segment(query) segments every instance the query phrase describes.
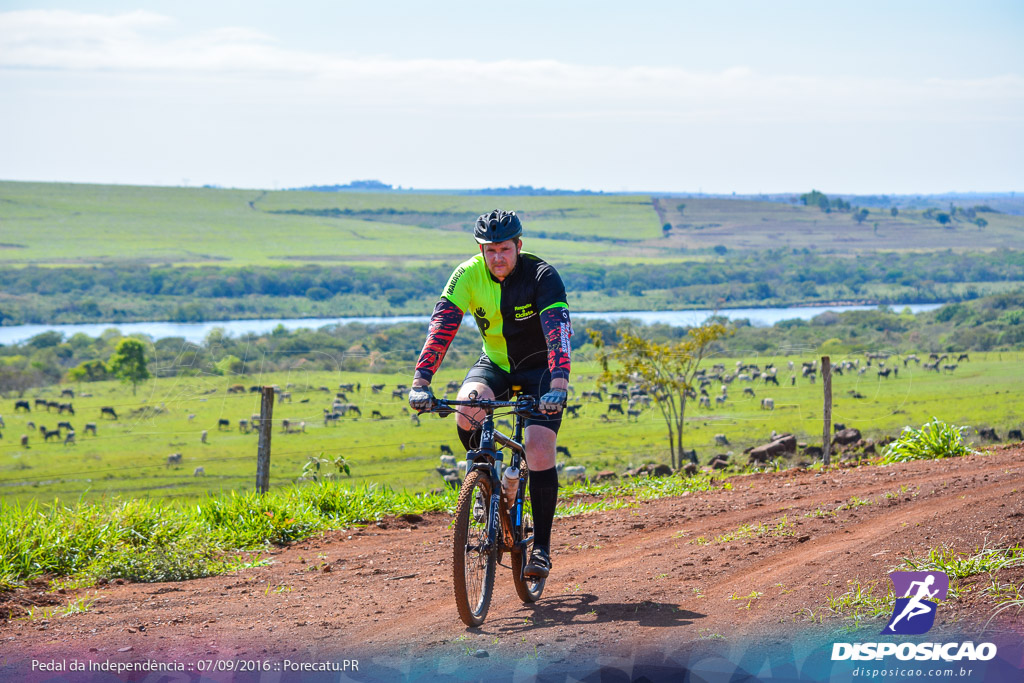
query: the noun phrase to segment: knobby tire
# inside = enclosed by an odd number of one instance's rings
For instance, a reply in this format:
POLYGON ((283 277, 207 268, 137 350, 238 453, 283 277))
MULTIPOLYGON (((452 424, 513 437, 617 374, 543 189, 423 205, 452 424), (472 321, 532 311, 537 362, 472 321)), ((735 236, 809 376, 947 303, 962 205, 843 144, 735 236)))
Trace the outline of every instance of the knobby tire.
MULTIPOLYGON (((530 559, 533 548, 532 542, 521 551, 514 550, 510 553, 511 557, 511 566, 514 585, 518 596, 525 603, 534 603, 540 598, 543 591, 546 579, 533 579, 523 576, 523 569, 530 559)), ((534 532, 532 515, 526 511, 528 497, 524 497, 524 503, 522 530, 524 538, 533 536, 534 532)), ((522 486, 527 486, 527 481, 524 477, 521 481, 522 486)))
POLYGON ((465 479, 461 488, 456 509, 455 528, 453 543, 453 571, 455 600, 460 618, 467 626, 478 626, 483 623, 489 608, 494 583, 497 554, 496 547, 485 553, 478 549, 486 544, 491 490, 490 481, 483 471, 471 471, 465 479), (483 510, 479 520, 474 513, 477 492, 480 492, 483 510))

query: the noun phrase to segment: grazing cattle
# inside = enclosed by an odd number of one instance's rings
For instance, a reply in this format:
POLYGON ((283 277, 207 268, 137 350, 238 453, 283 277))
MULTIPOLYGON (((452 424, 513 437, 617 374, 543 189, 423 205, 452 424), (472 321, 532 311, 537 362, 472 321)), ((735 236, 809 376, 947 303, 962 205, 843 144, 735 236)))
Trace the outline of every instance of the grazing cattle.
POLYGON ((245 393, 246 389, 244 385, 239 384, 235 384, 228 387, 227 389, 227 393, 232 394, 241 393, 245 393))
POLYGON ((76 445, 75 437, 76 435, 74 431, 68 431, 65 437, 63 444, 65 446, 69 444, 76 445))
POLYGON ((36 428, 36 424, 32 421, 28 421, 27 424, 27 428, 31 430, 35 430, 36 428))
POLYGON ((943 371, 946 372, 952 373, 959 366, 956 364, 948 364, 942 366, 943 371))
POLYGON ((384 419, 384 417, 381 412, 377 410, 373 410, 371 414, 371 419, 384 419))
POLYGON ((378 384, 376 385, 371 385, 371 389, 372 393, 376 394, 381 392, 385 387, 385 385, 383 384, 378 384))
POLYGON ((769 374, 765 373, 761 375, 765 382, 765 384, 772 383, 776 386, 780 386, 778 380, 775 374, 769 374))
POLYGON ((201 435, 201 443, 205 444, 207 443, 208 435, 208 431, 206 430, 202 430, 201 435))
POLYGON ((611 421, 607 414, 600 414, 598 419, 602 422, 609 422, 611 421))
POLYGON ((61 398, 66 397, 73 399, 75 398, 74 389, 67 388, 62 390, 60 396, 61 398))
POLYGON ((575 418, 580 417, 578 412, 581 406, 580 404, 575 404, 573 405, 567 405, 565 408, 565 412, 575 418))
POLYGON ((182 453, 174 453, 167 456, 166 467, 169 467, 173 465, 180 465, 182 462, 182 453))
POLYGON ((346 402, 349 400, 346 393, 342 392, 337 392, 336 395, 336 400, 338 400, 346 402))
POLYGON ((570 452, 568 448, 564 446, 556 446, 556 454, 561 454, 568 458, 572 457, 570 452))
POLYGON ((724 405, 727 401, 727 397, 724 393, 723 395, 716 396, 716 404, 724 405))
POLYGON ((887 379, 891 373, 892 369, 887 368, 886 369, 877 371, 877 374, 879 377, 883 377, 887 379))
POLYGON ((410 417, 411 422, 416 426, 418 427, 421 425, 419 415, 413 413, 410 417))
POLYGON ((586 475, 586 466, 568 466, 563 468, 563 473, 568 480, 584 479, 586 475))
POLYGON ((226 419, 218 419, 218 430, 230 430, 230 420, 226 419))
POLYGON ((244 419, 239 419, 239 431, 248 434, 250 430, 249 424, 248 420, 244 419))
POLYGON ((392 399, 399 398, 403 398, 405 395, 405 391, 401 389, 396 389, 392 391, 391 396, 392 399))
POLYGON ((450 447, 450 446, 442 444, 440 447, 440 453, 443 455, 455 455, 450 447))
POLYGON ((52 438, 60 439, 60 430, 55 430, 51 431, 46 429, 43 433, 44 437, 44 441, 48 441, 52 438))
POLYGON ((715 434, 714 438, 715 445, 726 446, 730 445, 726 435, 722 434, 715 434))
POLYGON ((461 382, 454 380, 448 382, 445 389, 445 393, 457 392, 461 387, 461 382))
POLYGON ((771 398, 763 398, 761 402, 760 406, 762 410, 774 410, 774 400, 771 398))
POLYGON ((607 413, 617 412, 621 415, 624 414, 623 408, 622 408, 621 404, 613 403, 608 404, 607 413))
POLYGON ((580 397, 584 400, 594 400, 601 401, 603 400, 603 396, 602 392, 598 391, 583 391, 580 397))
POLYGON ((347 404, 347 411, 359 415, 361 418, 361 412, 358 406, 351 404, 347 404))
POLYGON ((31 412, 30 403, 26 400, 19 400, 15 402, 14 411, 17 412, 20 410, 24 410, 26 412, 31 412))
POLYGON ((1022 435, 1022 431, 1018 429, 1013 429, 1008 431, 1007 439, 1011 441, 1024 441, 1024 435, 1022 435))
POLYGON ((753 389, 749 387, 745 387, 747 388, 744 388, 743 393, 746 397, 748 395, 751 397, 755 397, 755 393, 753 389))
POLYGON ((117 415, 113 407, 108 406, 104 406, 100 408, 101 417, 108 416, 117 421, 117 415))
POLYGON ((44 408, 48 408, 48 401, 45 399, 39 399, 35 399, 33 404, 35 408, 43 407, 44 408))
POLYGON ((456 458, 452 455, 441 455, 440 460, 441 464, 446 467, 455 468, 456 466, 456 458))
POLYGON ((641 415, 641 411, 637 410, 627 410, 627 422, 631 417, 634 421, 638 421, 639 416, 641 415))
POLYGON ((335 412, 331 412, 324 408, 324 423, 326 427, 331 423, 337 424, 337 421, 342 417, 340 413, 335 412))
POLYGON ((198 476, 205 475, 205 470, 203 466, 199 466, 194 469, 193 476, 198 476))
POLYGON ((280 402, 292 402, 292 396, 290 392, 286 391, 282 391, 279 395, 280 402))
POLYGON ((628 393, 620 392, 614 392, 609 394, 609 399, 613 401, 628 401, 629 397, 628 393))
POLYGON ((263 387, 261 386, 250 386, 248 390, 251 393, 257 393, 261 392, 263 387))
POLYGON ((304 421, 300 421, 297 425, 293 423, 289 423, 285 420, 285 427, 286 433, 293 434, 301 433, 305 433, 306 424, 304 421))
POLYGON ((97 436, 97 423, 90 422, 85 424, 84 431, 87 434, 91 432, 94 437, 97 436))
POLYGON ((348 384, 339 384, 339 390, 343 392, 354 392, 355 388, 354 384, 350 383, 348 384))
POLYGON ((26 448, 30 447, 29 446, 29 439, 27 434, 23 434, 20 438, 20 443, 21 447, 26 448))
POLYGON ((708 408, 709 410, 712 406, 711 405, 710 398, 706 395, 702 395, 699 399, 699 406, 708 408))
POLYGON ((957 362, 969 361, 969 354, 965 353, 958 355, 957 362))
POLYGON ((64 429, 71 432, 75 431, 73 427, 68 421, 62 421, 58 423, 57 430, 64 429))
POLYGON ((260 414, 251 414, 249 421, 251 426, 255 429, 260 426, 260 414))
POLYGON ((321 386, 317 388, 319 389, 318 390, 326 393, 330 393, 331 390, 326 386, 321 386))

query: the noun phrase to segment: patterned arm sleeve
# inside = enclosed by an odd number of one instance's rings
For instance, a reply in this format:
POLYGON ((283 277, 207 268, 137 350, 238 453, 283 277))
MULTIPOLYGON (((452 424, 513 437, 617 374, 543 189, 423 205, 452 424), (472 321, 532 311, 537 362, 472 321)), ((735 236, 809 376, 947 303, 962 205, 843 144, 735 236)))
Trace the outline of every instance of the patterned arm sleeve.
POLYGON ((428 382, 432 381, 433 376, 440 366, 446 353, 457 333, 464 314, 460 308, 446 299, 442 297, 436 305, 430 321, 426 340, 417 363, 414 375, 414 379, 424 379, 428 382))
POLYGON ((568 309, 564 304, 555 304, 540 312, 540 320, 547 344, 549 372, 552 379, 568 379, 570 372, 570 339, 572 332, 568 309))

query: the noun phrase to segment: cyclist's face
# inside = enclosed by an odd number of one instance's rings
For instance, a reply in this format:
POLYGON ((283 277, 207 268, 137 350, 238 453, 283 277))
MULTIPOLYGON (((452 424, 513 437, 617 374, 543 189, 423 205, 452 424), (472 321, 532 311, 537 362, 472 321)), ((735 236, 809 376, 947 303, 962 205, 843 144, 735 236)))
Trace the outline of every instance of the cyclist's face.
POLYGON ((495 278, 502 280, 510 274, 515 267, 521 246, 521 240, 508 240, 503 242, 486 244, 481 245, 481 249, 488 270, 495 278))

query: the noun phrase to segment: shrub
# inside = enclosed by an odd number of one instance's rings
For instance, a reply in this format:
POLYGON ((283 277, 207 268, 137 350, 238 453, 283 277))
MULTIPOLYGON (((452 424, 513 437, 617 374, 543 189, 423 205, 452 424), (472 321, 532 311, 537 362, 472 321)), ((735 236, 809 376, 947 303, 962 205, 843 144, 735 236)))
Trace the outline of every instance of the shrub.
POLYGON ((934 416, 931 421, 925 424, 919 429, 906 427, 900 437, 885 447, 882 453, 881 463, 887 464, 925 459, 936 459, 969 455, 978 453, 963 442, 963 432, 968 428, 965 426, 957 427, 941 421, 934 416))

